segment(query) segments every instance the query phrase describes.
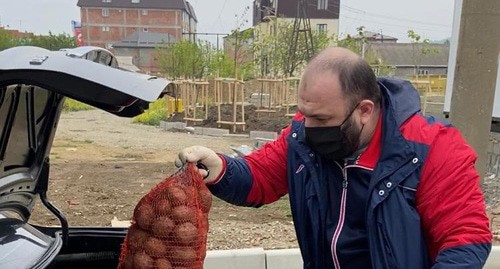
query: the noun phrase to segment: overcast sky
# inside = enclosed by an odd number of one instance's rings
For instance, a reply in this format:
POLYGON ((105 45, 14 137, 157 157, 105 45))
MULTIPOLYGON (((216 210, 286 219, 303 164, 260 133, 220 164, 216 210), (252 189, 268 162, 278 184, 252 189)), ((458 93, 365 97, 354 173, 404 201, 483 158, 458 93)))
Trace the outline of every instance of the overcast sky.
MULTIPOLYGON (((433 40, 440 40, 450 37, 451 33, 454 4, 454 0, 427 0, 413 1, 391 0, 341 0, 341 5, 339 33, 343 36, 347 33, 355 33, 357 27, 364 26, 368 30, 396 37, 403 41, 407 41, 406 34, 409 29, 413 29, 423 37, 433 40)), ((55 33, 71 33, 71 20, 79 20, 79 10, 76 4, 77 0, 0 0, 2 3, 0 7, 0 25, 10 28, 33 32, 39 34, 45 34, 51 31, 55 33)), ((228 33, 237 26, 251 26, 252 21, 251 17, 252 13, 251 9, 245 12, 245 7, 252 7, 252 0, 191 0, 198 18, 198 32, 209 32, 228 33)))

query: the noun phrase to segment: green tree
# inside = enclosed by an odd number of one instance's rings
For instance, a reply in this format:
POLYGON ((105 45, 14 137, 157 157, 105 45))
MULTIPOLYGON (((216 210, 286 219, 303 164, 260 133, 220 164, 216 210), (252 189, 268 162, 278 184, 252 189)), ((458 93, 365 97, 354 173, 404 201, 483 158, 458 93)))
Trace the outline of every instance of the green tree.
POLYGON ((193 42, 189 40, 182 40, 171 44, 164 44, 156 48, 156 58, 159 64, 160 70, 164 75, 172 79, 179 78, 201 78, 209 76, 215 77, 218 76, 230 77, 234 75, 234 64, 231 58, 221 50, 218 50, 208 42, 202 41, 193 42))
POLYGON ((10 32, 6 30, 0 30, 0 51, 11 47, 20 46, 35 46, 43 48, 50 50, 58 50, 64 48, 73 48, 76 46, 74 37, 67 34, 58 34, 56 35, 49 32, 49 35, 33 35, 33 36, 17 38, 12 36, 10 32))
POLYGON ((230 75, 236 78, 241 78, 246 79, 251 76, 252 76, 254 67, 253 59, 254 51, 253 45, 254 37, 254 29, 252 28, 240 31, 240 28, 236 28, 230 35, 226 37, 225 50, 227 55, 232 59, 233 63, 233 68, 234 74, 230 75))
POLYGON ((1 29, 0 30, 0 51, 11 47, 14 47, 16 43, 15 40, 7 30, 1 29))
POLYGON ((376 75, 381 76, 393 76, 395 72, 395 67, 384 64, 383 60, 377 54, 371 47, 365 34, 365 26, 360 26, 356 29, 359 35, 355 38, 349 35, 345 38, 341 40, 337 40, 337 46, 346 48, 356 53, 368 62, 374 71, 376 75))
MULTIPOLYGON (((298 68, 304 66, 306 62, 305 57, 294 57, 294 62, 286 62, 289 58, 289 48, 292 41, 293 24, 292 23, 280 21, 276 26, 274 31, 270 33, 267 33, 262 30, 256 30, 253 47, 255 58, 255 65, 260 71, 261 75, 279 76, 286 75, 291 76, 295 75, 298 68), (291 64, 290 73, 287 74, 287 63, 291 64)), ((334 39, 334 37, 329 37, 325 32, 313 31, 312 33, 314 48, 313 55, 330 45, 334 39)), ((306 44, 304 35, 299 35, 297 46, 297 55, 305 56, 306 52, 306 44)))
POLYGON ((360 55, 364 58, 365 58, 366 51, 368 43, 367 39, 364 32, 365 28, 364 26, 360 26, 356 28, 359 37, 355 38, 350 35, 347 35, 347 37, 341 40, 337 40, 337 46, 345 48, 350 50, 360 55))
POLYGON ((423 59, 425 57, 432 54, 438 54, 440 49, 431 48, 430 41, 429 39, 424 39, 422 40, 421 36, 414 31, 410 29, 408 32, 408 36, 411 40, 412 46, 412 58, 414 62, 414 74, 418 77, 420 70, 420 66, 423 59))

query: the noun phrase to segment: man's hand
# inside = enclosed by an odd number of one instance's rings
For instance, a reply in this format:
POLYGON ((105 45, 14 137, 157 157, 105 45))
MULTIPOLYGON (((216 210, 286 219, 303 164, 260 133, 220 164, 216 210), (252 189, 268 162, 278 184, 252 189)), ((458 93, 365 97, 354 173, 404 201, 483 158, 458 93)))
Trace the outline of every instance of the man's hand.
POLYGON ((212 182, 216 180, 221 173, 223 168, 223 162, 221 158, 212 150, 208 148, 201 146, 193 146, 182 149, 178 156, 175 162, 176 167, 181 167, 188 162, 193 163, 202 164, 208 169, 199 168, 199 173, 203 176, 206 183, 212 182))

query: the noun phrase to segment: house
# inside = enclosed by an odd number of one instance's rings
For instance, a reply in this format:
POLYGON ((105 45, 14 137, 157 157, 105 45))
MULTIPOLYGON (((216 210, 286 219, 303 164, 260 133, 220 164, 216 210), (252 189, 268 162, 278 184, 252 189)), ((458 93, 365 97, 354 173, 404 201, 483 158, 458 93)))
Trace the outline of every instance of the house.
POLYGON ((416 43, 387 43, 375 43, 367 44, 367 50, 376 58, 375 62, 371 63, 376 69, 378 65, 388 67, 392 67, 394 71, 393 75, 398 77, 407 78, 416 75, 427 75, 431 74, 438 75, 447 75, 449 48, 449 44, 436 44, 432 43, 428 44, 416 43))
POLYGON ((378 33, 369 31, 365 31, 364 30, 363 35, 359 35, 359 34, 353 37, 356 40, 360 40, 364 38, 368 43, 397 43, 398 40, 399 39, 391 36, 385 35, 382 33, 378 33))
POLYGON ((185 0, 79 0, 77 4, 80 8, 81 18, 81 30, 84 44, 103 47, 109 49, 118 57, 132 57, 132 63, 146 73, 154 73, 158 71, 158 64, 155 60, 155 48, 175 41, 184 39, 195 40, 196 36, 197 19, 192 5, 185 0))
POLYGON ((135 33, 163 33, 173 37, 177 40, 184 39, 190 39, 194 41, 197 24, 197 19, 193 8, 191 4, 185 0, 78 0, 77 4, 80 8, 81 22, 83 39, 85 45, 92 45, 112 49, 114 43, 120 42, 135 33))
MULTIPOLYGON (((298 4, 299 0, 254 0, 253 9, 253 24, 255 28, 260 28, 259 32, 273 34, 278 30, 276 29, 280 24, 287 23, 292 24, 298 13, 298 4)), ((340 0, 304 0, 307 5, 307 13, 310 20, 311 28, 313 30, 326 33, 329 36, 338 35, 338 31, 340 4, 340 0)))
POLYGON ((155 60, 156 50, 159 47, 163 47, 175 42, 176 38, 172 35, 168 33, 158 33, 137 31, 120 41, 113 44, 113 48, 115 55, 120 56, 127 57, 127 56, 132 58, 132 64, 138 67, 143 72, 153 74, 159 72, 159 63, 155 60))

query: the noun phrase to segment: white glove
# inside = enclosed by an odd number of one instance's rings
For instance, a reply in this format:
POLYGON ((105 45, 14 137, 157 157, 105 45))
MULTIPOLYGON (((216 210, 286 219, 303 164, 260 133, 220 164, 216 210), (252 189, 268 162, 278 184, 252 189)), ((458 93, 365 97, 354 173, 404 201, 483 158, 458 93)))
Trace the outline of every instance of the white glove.
POLYGON ((175 165, 178 167, 182 167, 187 162, 199 164, 203 164, 207 169, 203 169, 199 168, 199 172, 203 177, 205 182, 208 183, 215 181, 222 171, 223 167, 223 162, 219 156, 212 150, 208 148, 201 146, 192 146, 183 149, 178 155, 178 157, 175 161, 175 165))

